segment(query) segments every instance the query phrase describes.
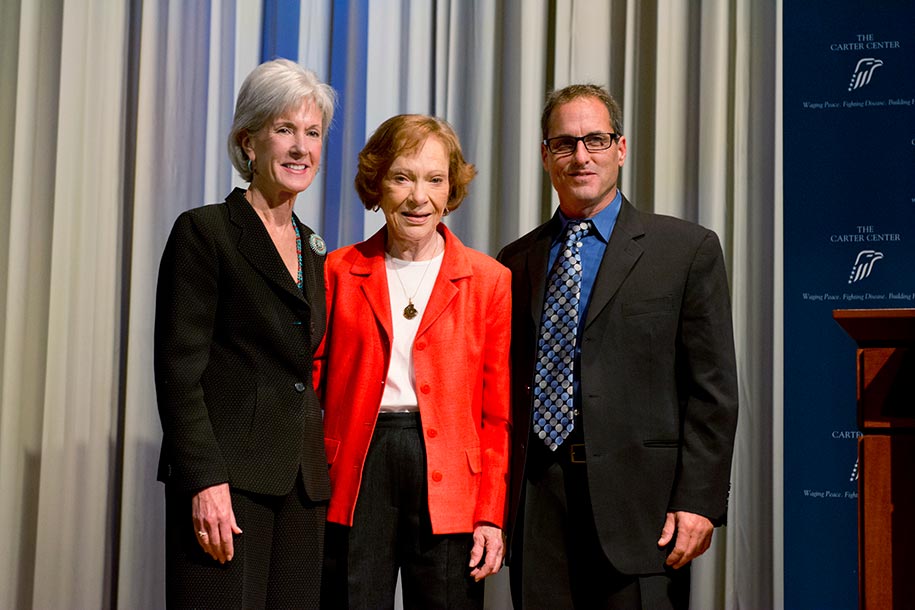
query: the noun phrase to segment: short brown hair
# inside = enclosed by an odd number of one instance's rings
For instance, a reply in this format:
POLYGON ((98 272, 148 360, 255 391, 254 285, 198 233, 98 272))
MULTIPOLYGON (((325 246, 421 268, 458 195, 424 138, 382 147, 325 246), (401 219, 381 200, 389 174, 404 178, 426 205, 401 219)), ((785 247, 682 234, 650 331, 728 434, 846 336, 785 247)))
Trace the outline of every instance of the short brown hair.
POLYGON ((573 84, 552 92, 547 97, 541 118, 542 139, 547 139, 549 135, 548 130, 552 112, 557 107, 582 97, 594 97, 604 104, 608 111, 612 128, 616 134, 622 135, 622 111, 615 99, 602 86, 591 84, 573 84))
POLYGON ((458 138, 451 126, 445 121, 433 116, 414 114, 401 114, 388 119, 378 127, 359 154, 357 175, 354 182, 356 190, 366 209, 373 209, 381 200, 382 182, 397 156, 418 152, 429 137, 437 137, 445 147, 449 157, 449 195, 446 207, 449 212, 455 210, 466 196, 469 184, 477 173, 473 165, 465 161, 458 138))

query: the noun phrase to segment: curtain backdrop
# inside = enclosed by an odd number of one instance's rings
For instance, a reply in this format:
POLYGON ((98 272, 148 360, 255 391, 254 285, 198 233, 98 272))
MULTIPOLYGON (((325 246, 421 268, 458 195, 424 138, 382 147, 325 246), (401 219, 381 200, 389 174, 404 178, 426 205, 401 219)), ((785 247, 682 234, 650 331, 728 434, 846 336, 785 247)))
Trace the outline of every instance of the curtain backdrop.
MULTIPOLYGON (((466 202, 447 222, 468 245, 493 255, 504 245, 548 218, 557 204, 539 160, 539 114, 545 94, 553 88, 584 81, 606 85, 622 104, 629 151, 621 188, 638 207, 697 221, 719 232, 731 277, 741 397, 728 526, 716 532, 714 547, 693 566, 695 608, 766 608, 780 605, 779 493, 773 486, 781 456, 772 446, 781 406, 773 400, 774 288, 781 281, 776 265, 778 165, 780 5, 745 0, 245 0, 2 0, 0 9, 0 197, 0 314, 0 608, 163 608, 163 490, 154 477, 161 437, 152 378, 153 307, 158 260, 173 221, 183 209, 220 201, 238 181, 224 151, 236 93, 245 75, 262 60, 280 54, 300 61, 337 89, 341 97, 318 179, 297 201, 297 214, 336 247, 362 239, 383 224, 382 216, 365 211, 352 189, 356 155, 377 124, 399 112, 434 113, 452 122, 461 138, 466 156, 479 170, 466 202)), ((510 609, 506 576, 488 582, 487 608, 510 609)))

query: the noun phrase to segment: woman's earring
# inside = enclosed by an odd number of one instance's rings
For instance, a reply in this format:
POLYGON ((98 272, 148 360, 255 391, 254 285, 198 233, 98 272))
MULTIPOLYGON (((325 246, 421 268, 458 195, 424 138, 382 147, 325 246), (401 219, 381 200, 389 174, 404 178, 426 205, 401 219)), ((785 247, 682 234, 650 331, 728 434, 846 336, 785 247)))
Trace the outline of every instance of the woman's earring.
POLYGON ((252 162, 250 158, 248 158, 247 161, 247 169, 249 173, 253 174, 252 166, 252 162))

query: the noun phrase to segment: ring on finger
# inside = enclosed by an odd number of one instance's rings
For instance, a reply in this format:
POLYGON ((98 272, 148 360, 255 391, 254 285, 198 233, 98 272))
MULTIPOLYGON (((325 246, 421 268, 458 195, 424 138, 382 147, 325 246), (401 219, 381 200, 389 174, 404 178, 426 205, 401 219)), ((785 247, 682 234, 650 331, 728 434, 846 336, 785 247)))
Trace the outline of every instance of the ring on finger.
POLYGON ((203 538, 207 537, 208 535, 206 531, 202 530, 198 530, 197 533, 198 537, 203 538))

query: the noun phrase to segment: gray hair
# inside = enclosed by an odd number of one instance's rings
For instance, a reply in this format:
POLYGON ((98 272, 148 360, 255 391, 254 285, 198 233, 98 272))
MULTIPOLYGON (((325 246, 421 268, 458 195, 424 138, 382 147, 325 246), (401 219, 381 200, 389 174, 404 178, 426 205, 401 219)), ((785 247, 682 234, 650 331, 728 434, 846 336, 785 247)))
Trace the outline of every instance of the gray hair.
POLYGON ((326 134, 333 117, 336 94, 332 87, 320 81, 313 72, 292 61, 285 59, 276 59, 260 64, 247 76, 239 90, 232 127, 228 137, 228 155, 234 167, 246 182, 252 182, 253 173, 248 167, 248 157, 240 144, 244 136, 256 132, 272 119, 290 109, 299 107, 303 101, 310 101, 322 114, 322 135, 326 134))
POLYGON ((573 84, 552 92, 547 97, 541 118, 542 139, 547 139, 549 135, 548 130, 552 113, 556 107, 560 106, 579 98, 588 97, 595 98, 605 105, 609 114, 611 125, 615 133, 622 134, 623 123, 622 112, 619 105, 606 89, 598 85, 590 84, 573 84))

